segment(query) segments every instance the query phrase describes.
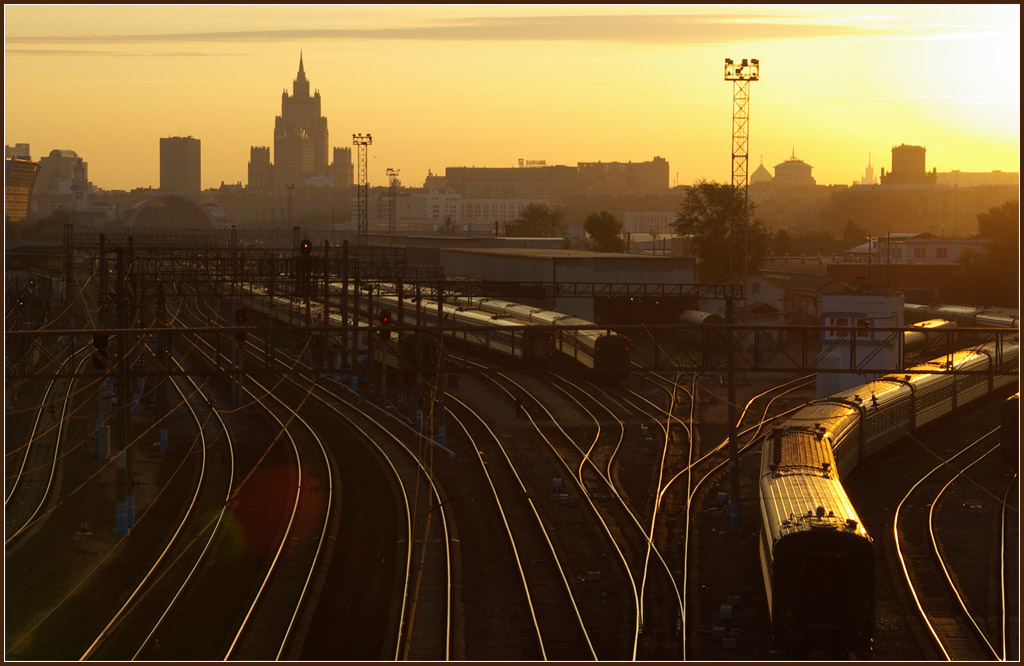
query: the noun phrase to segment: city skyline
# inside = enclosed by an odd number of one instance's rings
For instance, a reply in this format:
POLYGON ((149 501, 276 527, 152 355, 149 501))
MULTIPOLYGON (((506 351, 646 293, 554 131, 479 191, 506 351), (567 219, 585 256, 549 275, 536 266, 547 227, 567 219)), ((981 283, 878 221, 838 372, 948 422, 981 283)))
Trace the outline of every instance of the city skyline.
POLYGON ((889 169, 889 149, 903 143, 926 147, 928 171, 1019 171, 1019 6, 751 6, 725 17, 720 6, 159 6, 14 6, 5 6, 5 143, 30 143, 34 160, 56 149, 74 150, 90 164, 90 179, 105 190, 158 186, 160 138, 191 135, 203 142, 202 188, 245 181, 251 147, 274 145, 268 120, 280 113, 280 92, 291 88, 301 51, 311 89, 320 91, 331 132, 330 148, 351 146, 352 134, 373 134, 368 182, 382 186, 387 168, 400 169, 404 185, 419 186, 427 174, 455 166, 507 167, 523 159, 570 165, 591 161, 644 162, 660 155, 670 163, 670 185, 692 183, 698 178, 729 182, 732 84, 723 80, 723 58, 760 58, 761 79, 750 87, 750 173, 763 161, 769 169, 792 154, 812 165, 818 184, 849 184, 861 178, 871 152, 873 167, 889 169))

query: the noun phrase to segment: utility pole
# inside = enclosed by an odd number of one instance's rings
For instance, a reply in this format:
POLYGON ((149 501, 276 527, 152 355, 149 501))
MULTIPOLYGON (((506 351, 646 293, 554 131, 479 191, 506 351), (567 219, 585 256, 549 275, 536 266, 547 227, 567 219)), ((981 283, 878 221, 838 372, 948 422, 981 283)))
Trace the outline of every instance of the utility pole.
POLYGON ((108 298, 107 290, 108 272, 106 252, 105 234, 101 233, 99 237, 99 302, 98 323, 100 328, 106 328, 106 302, 108 298))
POLYGON ((730 517, 730 529, 734 531, 739 528, 739 501, 740 495, 738 449, 735 367, 735 336, 732 327, 735 323, 734 312, 734 301, 733 292, 726 296, 727 352, 728 399, 728 434, 730 517))
POLYGON ((389 224, 388 228, 389 234, 395 234, 396 222, 397 194, 399 169, 387 168, 386 173, 388 178, 389 188, 389 224))
POLYGON ((437 426, 437 442, 442 448, 446 447, 445 391, 442 369, 444 325, 443 294, 444 278, 440 276, 437 285, 437 298, 438 342, 437 346, 438 352, 437 396, 437 400, 434 409, 437 426))
MULTIPOLYGON (((156 287, 157 296, 156 307, 156 325, 162 330, 158 336, 157 361, 157 367, 163 371, 163 376, 158 381, 156 397, 156 408, 154 412, 154 421, 159 422, 164 419, 168 406, 168 386, 170 382, 169 374, 172 362, 170 344, 170 334, 165 330, 166 324, 166 297, 162 282, 158 281, 156 287)), ((168 433, 166 427, 161 427, 159 431, 160 443, 160 451, 165 452, 168 446, 168 433)))
POLYGON ((357 148, 358 179, 357 188, 357 243, 365 246, 368 242, 368 217, 367 213, 368 203, 368 171, 367 158, 368 146, 372 144, 372 135, 353 134, 353 143, 357 148))
POLYGON ((116 481, 115 526, 114 533, 119 536, 127 535, 134 524, 134 499, 132 486, 131 415, 130 380, 127 356, 128 347, 126 334, 123 329, 128 328, 128 310, 125 289, 126 282, 124 250, 119 246, 116 250, 116 273, 115 294, 117 311, 118 327, 121 331, 118 335, 118 347, 119 353, 118 366, 117 405, 118 442, 120 450, 116 459, 116 481))
POLYGON ((330 306, 329 281, 329 259, 330 241, 325 238, 324 243, 323 278, 323 295, 321 345, 321 365, 322 371, 327 372, 330 366, 329 351, 328 338, 330 306))
POLYGON ((353 284, 353 306, 351 311, 351 315, 353 323, 353 331, 351 349, 352 360, 351 363, 352 372, 351 379, 351 387, 354 393, 358 393, 358 388, 359 374, 361 371, 359 367, 359 347, 361 332, 359 325, 360 317, 359 300, 361 285, 359 272, 357 270, 354 277, 353 284))
POLYGON ((340 346, 342 359, 342 371, 349 368, 348 358, 347 333, 346 328, 349 324, 350 316, 348 305, 349 265, 348 239, 342 240, 342 253, 341 270, 342 282, 341 305, 341 321, 342 325, 340 346))

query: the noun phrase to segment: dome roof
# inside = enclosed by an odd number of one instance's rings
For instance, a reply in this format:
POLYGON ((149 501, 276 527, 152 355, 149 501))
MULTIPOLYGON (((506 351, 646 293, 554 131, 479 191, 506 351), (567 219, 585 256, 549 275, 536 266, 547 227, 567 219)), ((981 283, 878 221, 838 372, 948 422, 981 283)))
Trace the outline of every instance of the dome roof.
POLYGON ((772 176, 762 163, 758 167, 751 175, 749 181, 752 184, 763 182, 769 182, 772 180, 772 176))
POLYGON ((213 218, 209 211, 190 198, 178 195, 158 195, 136 203, 125 212, 125 225, 132 228, 147 229, 210 229, 214 227, 213 218))

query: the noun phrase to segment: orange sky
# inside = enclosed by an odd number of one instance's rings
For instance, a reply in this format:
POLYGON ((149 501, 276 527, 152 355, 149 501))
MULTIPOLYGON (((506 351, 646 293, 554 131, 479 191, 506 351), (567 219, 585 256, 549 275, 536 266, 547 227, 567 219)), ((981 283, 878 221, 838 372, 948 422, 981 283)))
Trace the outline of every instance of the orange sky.
POLYGON ((351 135, 371 133, 369 184, 384 184, 386 168, 399 168, 405 185, 420 186, 429 169, 441 174, 447 166, 513 166, 520 157, 567 165, 582 161, 646 161, 657 155, 669 160, 672 184, 707 178, 727 182, 731 174, 732 84, 723 81, 723 59, 759 58, 762 79, 751 85, 750 172, 762 159, 769 168, 794 154, 812 165, 817 183, 850 183, 862 176, 870 152, 875 172, 890 166, 890 148, 903 143, 926 146, 928 170, 1019 171, 1020 123, 1020 5, 809 6, 805 5, 649 5, 105 6, 5 5, 5 144, 29 143, 35 160, 55 149, 73 149, 89 163, 89 177, 99 188, 118 189, 159 185, 159 138, 189 134, 202 140, 202 187, 245 181, 250 145, 271 146, 283 89, 291 89, 301 49, 308 79, 321 94, 333 146, 351 146, 351 135))

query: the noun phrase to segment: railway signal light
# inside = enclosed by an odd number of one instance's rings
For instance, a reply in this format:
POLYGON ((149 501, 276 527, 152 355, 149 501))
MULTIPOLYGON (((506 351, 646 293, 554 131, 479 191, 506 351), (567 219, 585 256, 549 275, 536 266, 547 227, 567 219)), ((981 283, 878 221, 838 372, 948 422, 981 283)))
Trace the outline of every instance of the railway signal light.
POLYGON ((391 335, 391 331, 390 327, 391 323, 391 312, 387 309, 381 309, 379 313, 379 320, 382 326, 380 330, 380 337, 384 340, 390 340, 391 335))
POLYGON ((304 239, 300 245, 300 251, 303 256, 309 256, 312 251, 312 245, 310 240, 304 239))
MULTIPOLYGON (((244 326, 246 323, 246 311, 242 308, 236 308, 234 319, 236 326, 244 326)), ((246 331, 235 331, 235 338, 240 344, 246 340, 246 331)))

